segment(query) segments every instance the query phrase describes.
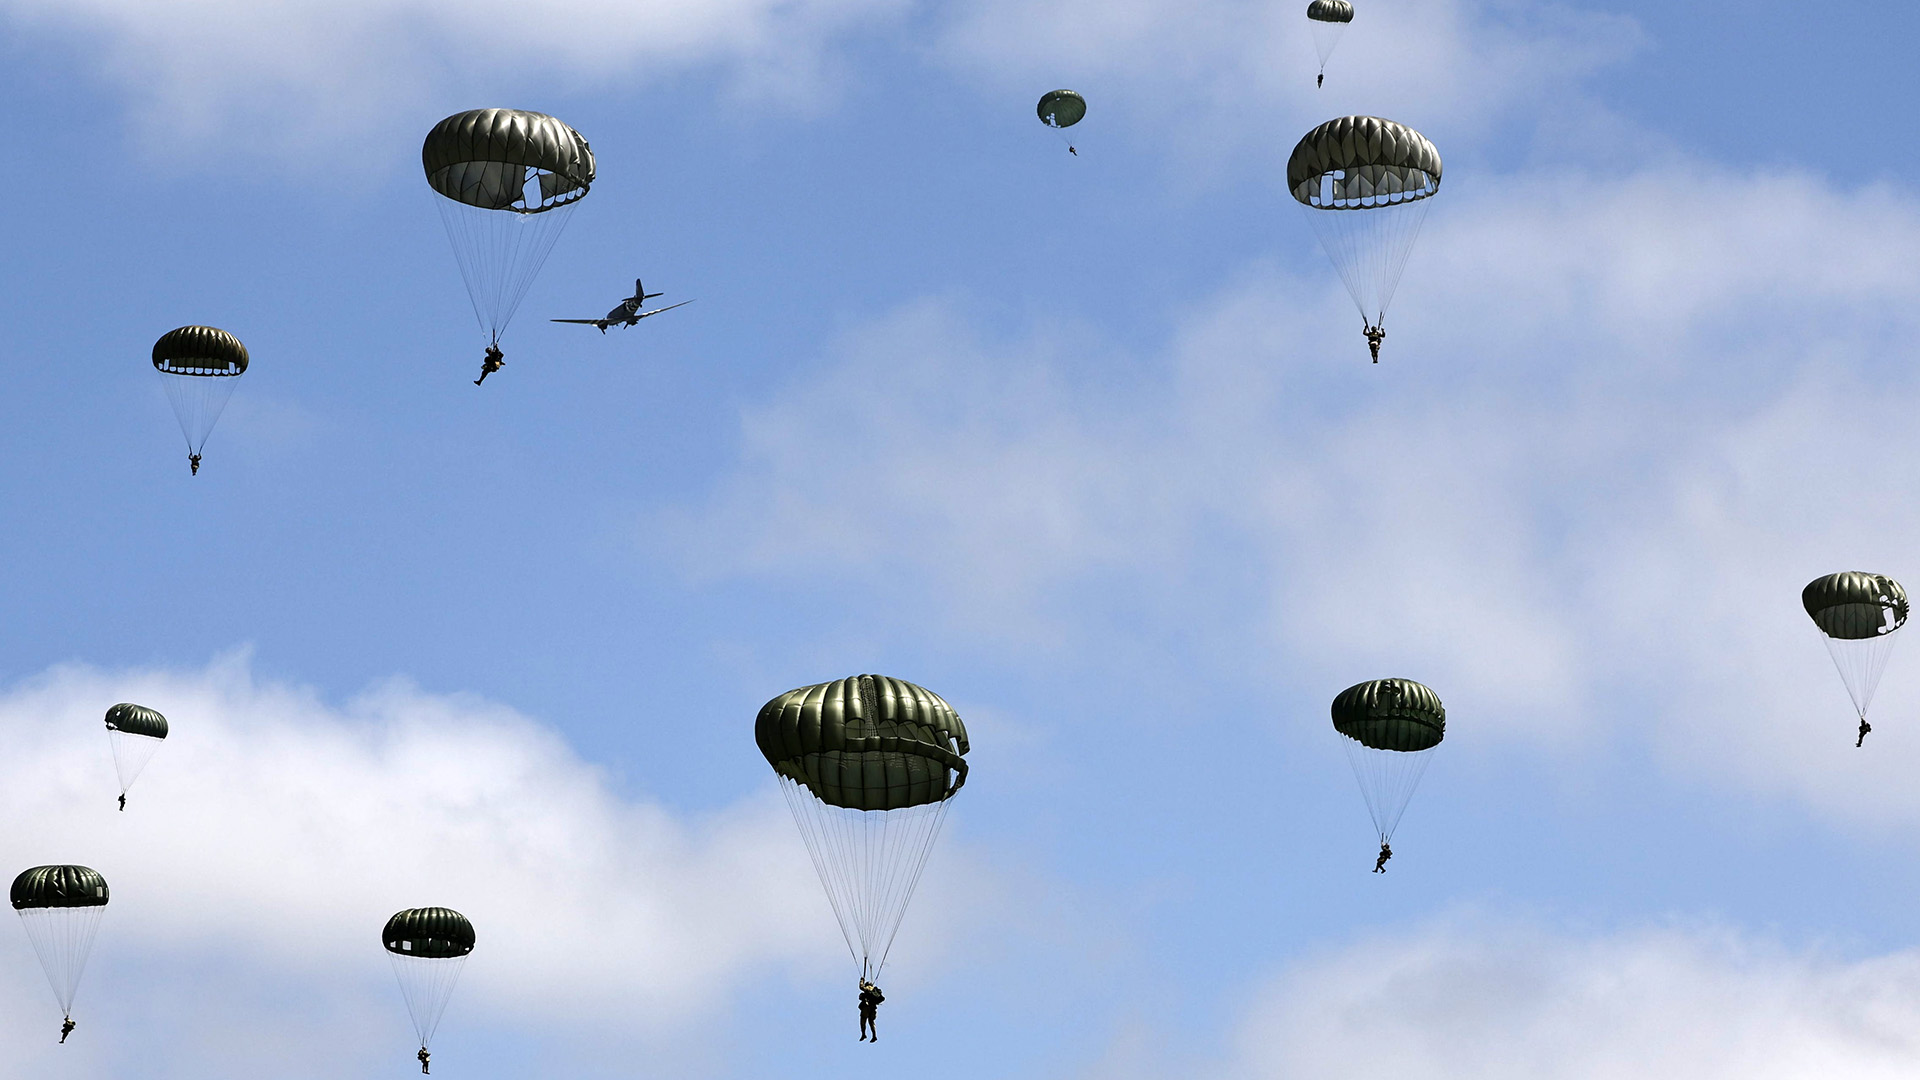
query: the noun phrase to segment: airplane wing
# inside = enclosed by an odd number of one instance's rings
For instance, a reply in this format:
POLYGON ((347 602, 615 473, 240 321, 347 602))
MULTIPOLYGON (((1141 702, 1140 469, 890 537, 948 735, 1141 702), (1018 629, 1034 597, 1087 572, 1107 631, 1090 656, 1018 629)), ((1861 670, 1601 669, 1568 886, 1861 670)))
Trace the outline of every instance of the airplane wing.
POLYGON ((590 325, 605 330, 609 324, 609 320, 605 319, 550 319, 551 322, 560 323, 590 325))
POLYGON ((694 302, 689 300, 664 307, 640 312, 634 317, 636 321, 654 315, 694 302))

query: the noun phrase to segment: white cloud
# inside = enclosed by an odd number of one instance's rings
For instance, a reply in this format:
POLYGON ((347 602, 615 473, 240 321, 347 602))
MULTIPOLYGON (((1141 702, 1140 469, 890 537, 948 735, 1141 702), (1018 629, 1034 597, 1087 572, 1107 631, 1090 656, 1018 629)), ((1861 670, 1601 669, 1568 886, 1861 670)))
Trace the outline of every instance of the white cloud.
MULTIPOLYGON (((390 683, 338 709, 297 688, 254 682, 243 659, 229 659, 204 672, 111 672, 65 667, 0 696, 1 866, 78 862, 100 869, 114 890, 100 945, 77 1004, 83 1037, 67 1060, 96 1061, 88 1075, 125 1075, 129 1060, 163 1060, 181 1076, 253 1075, 234 1044, 259 1046, 282 1076, 364 1075, 367 1062, 409 1055, 404 1014, 376 937, 388 914, 405 907, 442 903, 468 914, 480 937, 449 1018, 450 1027, 501 1027, 524 1036, 563 1038, 582 1053, 618 1040, 679 1040, 710 1027, 741 987, 779 965, 838 980, 846 955, 788 814, 772 790, 700 819, 624 798, 551 731, 499 706, 390 683), (101 713, 119 699, 154 704, 173 719, 172 733, 120 814, 101 713)), ((4 1035, 15 1047, 48 1045, 59 1018, 22 934, 11 930, 0 953, 4 1035)), ((947 889, 914 924, 915 948, 936 955, 944 946, 943 899, 964 904, 967 888, 947 889)))
POLYGON ((1909 650, 1896 651, 1872 752, 1854 752, 1845 697, 1797 602, 1806 580, 1845 567, 1920 577, 1910 555, 1920 443, 1906 419, 1920 404, 1914 366, 1920 271, 1897 254, 1920 246, 1920 207, 1889 189, 1842 190, 1807 175, 1726 169, 1669 153, 1607 179, 1563 166, 1463 178, 1441 196, 1399 296, 1380 366, 1367 365, 1355 315, 1328 269, 1294 277, 1260 269, 1185 319, 1163 355, 1141 359, 1079 327, 1043 325, 1028 340, 986 341, 947 303, 919 303, 846 340, 828 372, 782 391, 744 417, 746 458, 705 504, 666 518, 686 562, 707 575, 840 575, 937 605, 976 642, 1066 651, 1135 634, 1262 683, 1312 671, 1330 687, 1390 670, 1433 682, 1448 702, 1458 737, 1587 742, 1619 735, 1652 741, 1683 773, 1797 795, 1845 816, 1881 823, 1920 816, 1920 796, 1898 771, 1920 740, 1898 717, 1916 695, 1909 650), (1104 602, 1116 593, 1152 612, 1115 620, 1104 602))
POLYGON ((416 115, 451 93, 518 105, 529 87, 558 87, 562 92, 619 81, 661 77, 705 65, 722 67, 736 90, 760 100, 810 100, 830 81, 827 54, 835 37, 897 14, 905 0, 519 0, 118 0, 0 0, 16 25, 68 42, 105 80, 126 90, 140 130, 154 150, 170 155, 220 148, 310 154, 316 147, 355 144, 385 146, 402 131, 416 137, 434 118, 416 115))
POLYGON ((1911 1076, 1920 1063, 1920 955, 1910 952, 1856 961, 1749 942, 1724 933, 1695 930, 1644 931, 1584 940, 1507 926, 1443 927, 1407 938, 1376 941, 1291 970, 1262 996, 1243 1029, 1237 1059, 1224 1073, 1236 1080, 1316 1080, 1327 1077, 1391 1080, 1791 1080, 1842 1077, 1864 1080, 1911 1076))

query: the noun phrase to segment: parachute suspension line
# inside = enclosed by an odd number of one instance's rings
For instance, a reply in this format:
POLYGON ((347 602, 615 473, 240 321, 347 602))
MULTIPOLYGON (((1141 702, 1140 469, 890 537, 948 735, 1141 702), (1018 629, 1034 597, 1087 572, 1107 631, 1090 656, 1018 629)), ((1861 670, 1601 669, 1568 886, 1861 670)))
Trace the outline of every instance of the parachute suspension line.
POLYGON ((109 728, 108 733, 117 776, 121 786, 120 794, 125 795, 162 744, 162 740, 143 735, 130 734, 109 728))
MULTIPOLYGON (((564 230, 579 200, 574 199, 532 214, 476 207, 436 194, 431 195, 440 214, 480 326, 497 343, 564 230)), ((529 169, 530 181, 537 173, 529 169)))
POLYGON ((191 454, 199 454, 203 449, 206 441, 231 397, 238 379, 238 374, 188 374, 160 371, 156 375, 161 379, 191 454))
POLYGON ((467 957, 434 958, 388 953, 422 1049, 429 1047, 466 961, 467 957))
POLYGON ((1341 736, 1347 755, 1382 843, 1389 842, 1429 763, 1433 748, 1412 752, 1373 749, 1350 737, 1341 736))
POLYGON ((874 978, 884 966, 892 944, 942 826, 950 800, 880 811, 864 811, 828 805, 791 778, 781 775, 781 786, 854 959, 861 964, 863 977, 874 978))
POLYGON ((1428 211, 1428 197, 1373 205, 1368 201, 1336 208, 1299 205, 1337 270, 1368 326, 1380 327, 1428 211))
POLYGON ((106 908, 105 904, 79 907, 26 908, 19 911, 30 940, 65 1016, 70 1016, 74 997, 106 908))
POLYGON ((1886 633, 1859 639, 1838 639, 1822 634, 1822 638, 1847 690, 1859 718, 1864 720, 1890 655, 1898 629, 1886 633))

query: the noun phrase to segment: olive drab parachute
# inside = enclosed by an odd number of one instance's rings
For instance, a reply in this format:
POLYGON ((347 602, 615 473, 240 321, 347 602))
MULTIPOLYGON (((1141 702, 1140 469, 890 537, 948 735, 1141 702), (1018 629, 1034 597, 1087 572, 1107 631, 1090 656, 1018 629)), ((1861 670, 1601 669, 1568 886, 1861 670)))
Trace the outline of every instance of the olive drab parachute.
POLYGON ((1445 738, 1445 710, 1436 693, 1425 685, 1410 680, 1389 678, 1357 684, 1338 694, 1331 706, 1333 729, 1340 735, 1382 844, 1388 843, 1429 762, 1432 750, 1445 738))
POLYGON ((1830 574, 1806 585, 1802 595, 1804 609, 1821 633, 1862 723, 1864 719, 1891 651, 1895 636, 1907 619, 1909 611, 1907 595, 1898 581, 1883 575, 1854 571, 1830 574))
POLYGON ((187 443, 196 474, 204 444, 226 406, 241 375, 249 368, 248 350, 233 334, 217 328, 197 325, 178 328, 162 336, 152 348, 152 363, 165 389, 187 443))
POLYGON ((427 134, 422 151, 423 168, 441 215, 479 322, 496 343, 552 250, 578 202, 586 196, 595 177, 595 158, 586 140, 568 124, 546 114, 512 109, 477 109, 446 117, 427 134))
POLYGON ((461 913, 445 907, 427 907, 403 910, 393 915, 382 928, 381 941, 390 958, 423 1052, 428 1048, 476 938, 472 924, 461 913))
POLYGON ((1377 355, 1377 340, 1371 332, 1380 331, 1389 305, 1442 174, 1441 157, 1432 143, 1410 127, 1377 117, 1351 116, 1325 122, 1305 135, 1294 148, 1288 164, 1287 183, 1359 309, 1377 355))
POLYGON ((65 1017, 71 1015, 73 999, 93 945, 109 896, 109 888, 99 872, 79 865, 50 865, 30 868, 17 876, 12 883, 10 897, 13 908, 19 913, 27 933, 65 1017))
POLYGON ((755 727, 756 743, 776 773, 850 949, 865 978, 876 978, 883 965, 952 799, 966 780, 969 743, 961 719, 947 702, 922 686, 885 676, 863 675, 793 690, 770 700, 759 712, 755 727))
POLYGON ((124 797, 167 736, 168 724, 164 716, 153 709, 130 703, 120 703, 110 708, 104 715, 124 807, 124 797))
POLYGON ((1354 6, 1346 0, 1311 0, 1307 13, 1319 61, 1320 74, 1324 76, 1326 65, 1344 30, 1354 17, 1354 6))
POLYGON ((1077 155, 1074 137, 1066 131, 1084 119, 1088 107, 1082 95, 1070 89, 1057 89, 1046 93, 1039 100, 1036 111, 1043 124, 1059 132, 1071 151, 1077 155))

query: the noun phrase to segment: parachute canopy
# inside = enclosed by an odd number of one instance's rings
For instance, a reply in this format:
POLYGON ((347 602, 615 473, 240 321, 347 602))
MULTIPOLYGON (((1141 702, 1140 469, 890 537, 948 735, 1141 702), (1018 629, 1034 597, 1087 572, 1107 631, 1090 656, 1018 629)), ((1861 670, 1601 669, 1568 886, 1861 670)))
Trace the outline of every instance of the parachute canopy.
POLYGON ((168 725, 164 716, 153 709, 130 703, 121 703, 110 707, 105 716, 105 723, 108 730, 155 739, 165 739, 168 733, 168 725))
POLYGON ((1808 584, 1803 590, 1803 607, 1824 636, 1843 640, 1865 640, 1888 634, 1903 626, 1909 614, 1908 600, 1902 585, 1888 576, 1855 571, 1827 575, 1808 584))
POLYGON ((1288 163, 1288 188, 1302 205, 1321 210, 1358 210, 1424 199, 1437 192, 1443 171, 1440 155, 1432 143, 1410 127, 1375 116, 1349 116, 1325 122, 1306 134, 1294 148, 1288 163))
POLYGON ((401 955, 440 959, 465 956, 473 950, 476 941, 474 927, 464 915, 444 906, 402 910, 391 917, 383 929, 381 937, 383 945, 389 952, 401 955))
POLYGON ((238 379, 250 366, 247 348, 231 333, 214 327, 194 325, 175 329, 162 336, 152 348, 152 364, 159 374, 192 455, 199 455, 231 396, 238 379))
POLYGON ((1434 690, 1411 680, 1391 678, 1360 683, 1343 691, 1334 699, 1331 710, 1333 726, 1340 735, 1382 844, 1388 843, 1430 760, 1430 753, 1445 737, 1445 709, 1434 690))
POLYGON ((941 801, 951 796, 966 781, 968 744, 964 727, 955 711, 935 693, 903 680, 866 675, 788 691, 764 705, 756 719, 755 741, 776 772, 802 786, 827 805, 857 810, 889 810, 941 801))
POLYGON ((64 1014, 70 1016, 72 1004, 110 895, 102 875, 88 867, 75 865, 49 865, 30 868, 17 876, 11 886, 11 899, 64 1014))
POLYGON ((99 907, 109 903, 109 889, 102 876, 91 868, 75 865, 45 865, 31 868, 19 874, 12 883, 10 898, 15 910, 99 907))
POLYGON ((595 158, 586 140, 566 123, 542 113, 509 109, 476 109, 446 117, 427 134, 422 151, 423 168, 430 187, 443 198, 436 200, 479 323, 497 342, 557 241, 578 202, 587 195, 596 176, 595 158))
POLYGON ((1070 89, 1056 89, 1043 95, 1036 106, 1039 119, 1049 127, 1060 128, 1072 127, 1083 119, 1087 110, 1086 102, 1080 94, 1070 89))
POLYGON ((423 166, 430 186, 446 198, 478 208, 528 214, 542 213, 584 197, 595 177, 595 159, 585 139, 564 122, 542 113, 512 109, 476 109, 446 117, 427 134, 422 151, 423 166), (530 184, 538 178, 537 196, 530 184))
POLYGON ((1352 21, 1354 13, 1353 5, 1347 0, 1312 0, 1307 9, 1307 18, 1316 22, 1345 24, 1352 21))
POLYGON ((1820 632, 1852 701, 1859 719, 1863 722, 1890 655, 1896 632, 1905 624, 1910 609, 1904 588, 1889 576, 1853 571, 1830 574, 1811 582, 1802 590, 1803 607, 1820 632))
POLYGON ((200 377, 228 377, 242 375, 250 364, 246 347, 229 332, 213 327, 193 325, 179 328, 164 335, 156 342, 152 352, 153 367, 164 373, 200 377))
POLYGON ((1369 327, 1379 328, 1425 217, 1429 198, 1438 191, 1442 173, 1441 158, 1432 143, 1410 127, 1377 117, 1351 116, 1324 122, 1301 139, 1288 159, 1288 188, 1302 208, 1369 327))
POLYGON ((1361 683, 1342 692, 1332 703, 1332 718, 1336 731, 1370 749, 1400 752, 1419 752, 1435 746, 1444 739, 1445 711, 1437 695, 1423 684, 1403 679, 1386 679, 1361 683))
POLYGON ((422 1049, 428 1049, 469 954, 475 946, 475 932, 467 917, 446 907, 426 907, 404 910, 392 915, 381 932, 381 942, 387 951, 422 1049))
POLYGON ((792 690, 773 699, 760 709, 755 726, 756 743, 776 774, 862 977, 878 977, 953 797, 966 780, 969 743, 960 717, 941 696, 912 683, 883 676, 864 675, 792 690))

